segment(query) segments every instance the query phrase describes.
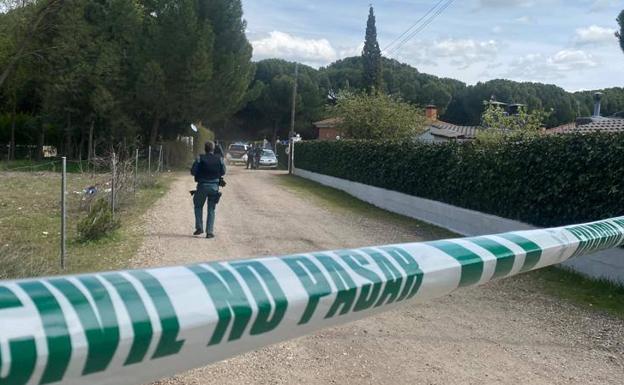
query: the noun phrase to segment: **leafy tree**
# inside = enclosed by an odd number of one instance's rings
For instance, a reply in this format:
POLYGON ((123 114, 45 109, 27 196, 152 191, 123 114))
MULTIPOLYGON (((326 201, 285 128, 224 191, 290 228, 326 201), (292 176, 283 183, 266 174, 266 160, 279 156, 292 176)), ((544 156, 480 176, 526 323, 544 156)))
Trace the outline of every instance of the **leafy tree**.
POLYGON ((245 31, 247 23, 242 19, 243 13, 241 0, 199 0, 199 9, 198 14, 199 18, 210 22, 214 35, 213 70, 214 75, 207 87, 206 101, 204 105, 205 113, 204 121, 215 122, 225 119, 235 113, 243 107, 247 91, 254 75, 254 67, 251 62, 252 48, 246 37, 245 31))
MULTIPOLYGON (((382 57, 383 91, 400 97, 407 102, 419 105, 425 105, 432 102, 436 104, 441 114, 444 113, 456 94, 465 88, 465 84, 457 80, 441 78, 419 72, 416 68, 392 59, 382 57)), ((328 84, 326 88, 336 93, 342 90, 365 90, 363 79, 363 64, 364 60, 361 55, 340 60, 319 71, 321 79, 326 79, 328 84)))
POLYGON ((624 52, 624 9, 619 15, 617 19, 617 21, 620 27, 620 31, 616 32, 616 36, 619 40, 620 46, 621 47, 623 52, 624 52))
POLYGON ((505 136, 512 135, 523 137, 537 135, 544 127, 544 122, 550 113, 540 110, 534 110, 529 113, 525 107, 520 107, 517 115, 510 115, 505 112, 503 108, 484 102, 487 106, 482 116, 482 126, 487 129, 477 134, 477 138, 480 142, 487 143, 499 143, 505 136))
POLYGON ((3 32, 7 37, 9 32, 13 35, 13 39, 5 39, 3 52, 0 53, 4 58, 0 57, 0 64, 3 64, 0 74, 0 88, 14 70, 20 61, 24 60, 34 55, 39 55, 47 48, 37 44, 38 36, 52 32, 57 21, 57 14, 63 9, 63 0, 25 0, 21 1, 7 0, 2 0, 0 5, 3 9, 11 11, 11 16, 4 15, 3 20, 8 22, 3 32))
POLYGON ((509 115, 501 108, 494 105, 488 105, 482 116, 482 125, 486 128, 499 130, 512 131, 537 132, 544 127, 544 120, 550 114, 541 110, 534 110, 529 113, 525 107, 520 107, 517 115, 509 115))
POLYGON ((368 94, 364 93, 353 93, 345 91, 339 94, 336 105, 331 108, 332 114, 340 119, 339 129, 343 137, 351 139, 411 139, 424 130, 425 122, 422 110, 393 96, 381 93, 368 94))
POLYGON ((368 93, 370 93, 383 90, 381 51, 377 40, 377 36, 374 11, 372 5, 369 10, 364 47, 362 52, 363 66, 363 83, 368 93))
MULTIPOLYGON (((278 137, 286 137, 289 130, 293 88, 295 63, 277 59, 267 59, 257 63, 254 80, 248 91, 247 104, 237 115, 249 138, 268 137, 274 140, 278 137)), ((326 100, 327 89, 320 84, 323 82, 318 71, 313 68, 299 64, 298 91, 296 102, 296 113, 295 130, 309 138, 312 133, 312 122, 322 117, 323 107, 326 100)))

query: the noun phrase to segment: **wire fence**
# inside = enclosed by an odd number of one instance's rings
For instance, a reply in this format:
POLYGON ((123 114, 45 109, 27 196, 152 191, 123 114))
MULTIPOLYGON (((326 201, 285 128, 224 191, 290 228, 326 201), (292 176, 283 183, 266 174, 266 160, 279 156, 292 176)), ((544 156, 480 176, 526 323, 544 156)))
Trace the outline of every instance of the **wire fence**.
POLYGON ((81 270, 79 265, 90 265, 87 259, 103 257, 98 255, 84 255, 98 248, 89 245, 97 243, 99 238, 125 220, 140 199, 140 193, 159 186, 159 175, 168 169, 166 152, 162 145, 127 151, 114 151, 94 157, 90 160, 73 160, 57 157, 38 162, 26 159, 15 161, 0 160, 0 264, 0 278, 19 277, 30 275, 51 274, 65 270, 69 264, 71 271, 81 270), (99 228, 99 224, 112 225, 99 228))

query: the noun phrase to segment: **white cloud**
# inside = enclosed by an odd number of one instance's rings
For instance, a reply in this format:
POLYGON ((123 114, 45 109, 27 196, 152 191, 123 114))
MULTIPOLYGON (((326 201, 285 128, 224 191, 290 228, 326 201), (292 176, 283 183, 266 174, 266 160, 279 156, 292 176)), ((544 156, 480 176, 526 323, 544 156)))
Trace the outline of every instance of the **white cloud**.
POLYGON ((338 55, 340 59, 348 57, 356 56, 360 56, 362 53, 364 47, 364 43, 362 42, 357 46, 349 48, 339 49, 338 51, 338 55))
POLYGON ((607 44, 616 42, 615 33, 615 29, 608 28, 602 27, 596 25, 592 25, 586 28, 580 28, 576 30, 575 43, 579 45, 596 45, 607 44))
POLYGON ((534 21, 533 20, 531 17, 527 16, 523 16, 515 19, 514 18, 514 22, 521 24, 530 24, 534 21))
POLYGON ((617 6, 620 0, 594 0, 591 7, 591 11, 593 12, 597 12, 602 11, 611 7, 613 7, 617 6))
POLYGON ((498 52, 498 45, 495 40, 479 41, 471 39, 444 39, 446 40, 436 41, 433 45, 426 48, 426 53, 429 59, 444 58, 452 58, 452 64, 464 68, 468 67, 475 63, 493 60, 496 56, 498 52))
POLYGON ((295 36, 279 31, 271 31, 268 37, 252 41, 255 59, 276 58, 280 58, 288 60, 299 61, 314 66, 319 66, 328 64, 334 61, 338 58, 338 54, 327 39, 307 39, 295 36))
POLYGON ((598 66, 598 61, 590 54, 582 50, 573 50, 565 49, 559 51, 552 55, 547 57, 541 54, 528 54, 512 61, 507 76, 517 79, 528 80, 550 80, 564 77, 565 72, 580 71, 598 66))
POLYGON ((559 71, 567 71, 580 70, 597 66, 598 64, 592 55, 582 50, 569 50, 565 49, 558 52, 547 60, 548 65, 552 66, 559 71))

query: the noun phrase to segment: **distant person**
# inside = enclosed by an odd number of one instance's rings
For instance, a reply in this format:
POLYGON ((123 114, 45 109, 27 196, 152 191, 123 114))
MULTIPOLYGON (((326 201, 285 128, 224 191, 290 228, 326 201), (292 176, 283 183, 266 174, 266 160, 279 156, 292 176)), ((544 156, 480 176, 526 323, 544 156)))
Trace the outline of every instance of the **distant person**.
POLYGON ((204 203, 208 202, 207 207, 206 238, 214 238, 215 209, 221 195, 219 189, 221 178, 225 175, 226 170, 223 158, 215 154, 215 146, 213 142, 209 141, 205 143, 205 154, 201 155, 193 164, 191 169, 191 173, 197 183, 197 189, 193 196, 195 219, 195 225, 196 229, 193 235, 199 235, 203 233, 203 225, 202 220, 204 203))
POLYGON ((253 145, 250 145, 247 149, 246 153, 247 157, 246 165, 246 169, 253 169, 254 157, 254 150, 253 145))
POLYGON ((214 154, 222 158, 224 158, 224 152, 222 147, 220 143, 216 141, 215 146, 214 154))

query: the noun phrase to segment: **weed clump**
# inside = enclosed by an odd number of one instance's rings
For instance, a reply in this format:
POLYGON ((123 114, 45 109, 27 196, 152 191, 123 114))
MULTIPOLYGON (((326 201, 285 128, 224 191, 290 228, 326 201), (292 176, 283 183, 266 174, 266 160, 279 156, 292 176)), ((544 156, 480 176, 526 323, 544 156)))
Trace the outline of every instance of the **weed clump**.
POLYGON ((77 226, 78 240, 82 242, 97 240, 107 236, 120 227, 120 220, 113 218, 110 203, 105 199, 98 199, 91 207, 88 214, 84 219, 80 220, 77 226))

